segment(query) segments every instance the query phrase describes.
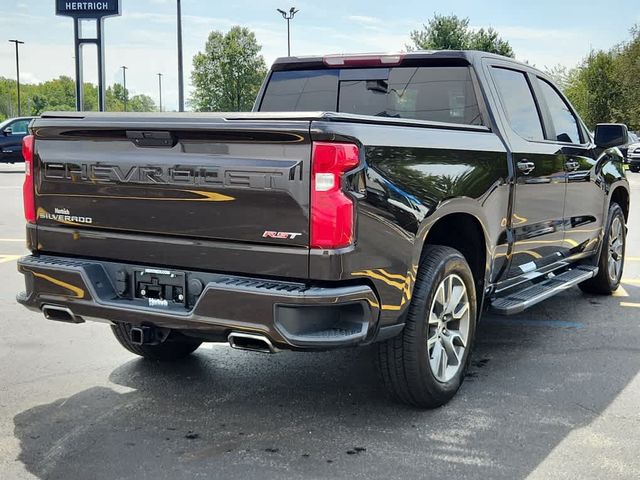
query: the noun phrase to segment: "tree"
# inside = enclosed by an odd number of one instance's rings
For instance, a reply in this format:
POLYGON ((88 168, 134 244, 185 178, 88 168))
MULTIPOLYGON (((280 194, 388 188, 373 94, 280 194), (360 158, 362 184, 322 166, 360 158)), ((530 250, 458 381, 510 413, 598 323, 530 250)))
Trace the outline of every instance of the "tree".
POLYGON ((259 53, 262 47, 257 43, 254 33, 246 28, 235 26, 226 34, 216 31, 210 33, 205 46, 204 52, 197 53, 193 59, 193 71, 191 77, 194 90, 190 100, 190 105, 197 111, 247 111, 251 109, 254 101, 266 72, 266 66, 263 58, 259 53))
POLYGON ((597 123, 619 122, 625 123, 633 130, 640 129, 640 82, 636 79, 640 78, 640 27, 637 25, 631 29, 631 40, 606 51, 593 51, 575 68, 569 69, 559 66, 547 69, 547 73, 553 77, 569 99, 589 128, 594 128, 597 123))
POLYGON ((620 82, 616 75, 615 63, 617 59, 614 52, 597 51, 590 53, 588 57, 584 59, 581 65, 569 73, 564 91, 567 96, 589 128, 594 128, 597 123, 622 121, 621 108, 623 101, 620 82))
POLYGON ((157 108, 153 99, 147 95, 139 94, 135 95, 128 100, 128 110, 135 112, 148 112, 157 111, 157 108))
POLYGON ((618 48, 618 54, 616 60, 616 70, 615 74, 620 87, 620 101, 618 117, 631 128, 640 131, 640 23, 631 29, 631 40, 618 48))
POLYGON ((568 69, 565 65, 557 64, 551 67, 545 67, 545 73, 553 79, 555 83, 561 90, 565 91, 570 84, 572 75, 574 70, 572 69, 568 69))
MULTIPOLYGON (((36 84, 21 84, 21 107, 24 115, 39 115, 46 111, 72 111, 76 110, 75 97, 75 82, 71 77, 61 76, 57 78, 36 84)), ((17 114, 15 81, 0 77, 0 120, 17 114)), ((107 88, 106 95, 106 111, 124 111, 124 90, 121 85, 116 84, 107 88)), ((84 83, 83 111, 98 111, 98 87, 91 83, 84 83)), ((128 111, 155 111, 156 107, 152 98, 146 95, 136 95, 129 98, 128 111)))
POLYGON ((491 27, 487 29, 481 28, 475 32, 469 26, 469 18, 460 18, 455 15, 441 15, 435 14, 433 18, 428 21, 421 30, 414 30, 409 34, 414 45, 408 45, 407 49, 434 50, 478 50, 513 57, 514 53, 508 42, 500 37, 498 33, 491 27))
POLYGON ((470 42, 470 49, 494 53, 509 57, 514 57, 514 53, 508 41, 502 39, 496 30, 490 27, 486 30, 481 28, 477 31, 471 33, 470 42))
MULTIPOLYGON (((127 111, 132 112, 147 112, 156 111, 157 108, 153 99, 147 95, 141 94, 131 96, 130 92, 127 88, 126 92, 122 85, 117 83, 112 86, 108 87, 106 91, 106 110, 109 111, 124 112, 125 98, 127 99, 127 111)), ((97 88, 96 90, 96 97, 97 95, 97 88)))

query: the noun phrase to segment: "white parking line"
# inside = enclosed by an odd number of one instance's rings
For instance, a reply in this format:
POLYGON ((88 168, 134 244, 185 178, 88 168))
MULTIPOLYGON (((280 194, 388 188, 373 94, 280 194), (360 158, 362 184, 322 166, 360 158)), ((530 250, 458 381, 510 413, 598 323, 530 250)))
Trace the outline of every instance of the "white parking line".
POLYGON ((624 302, 620 302, 620 306, 625 307, 640 308, 640 303, 624 302))
POLYGON ((20 258, 22 256, 20 255, 0 255, 0 264, 16 260, 20 258))
POLYGON ((627 291, 620 285, 612 294, 613 297, 629 297, 629 295, 627 291))

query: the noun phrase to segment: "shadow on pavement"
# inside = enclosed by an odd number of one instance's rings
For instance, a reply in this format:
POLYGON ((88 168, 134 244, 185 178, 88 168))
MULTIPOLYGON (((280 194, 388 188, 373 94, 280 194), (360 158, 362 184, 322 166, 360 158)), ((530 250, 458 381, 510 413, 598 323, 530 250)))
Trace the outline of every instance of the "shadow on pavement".
POLYGON ((189 360, 174 364, 160 364, 136 359, 117 367, 109 377, 113 383, 133 389, 124 393, 101 387, 90 388, 68 398, 27 410, 14 418, 16 437, 21 441, 20 459, 30 472, 43 479, 184 478, 444 478, 525 478, 571 430, 586 425, 598 416, 636 374, 639 366, 623 359, 640 351, 627 348, 625 320, 609 330, 604 342, 601 327, 615 321, 610 314, 616 301, 582 296, 574 290, 526 314, 506 319, 489 316, 482 322, 470 375, 456 398, 444 408, 423 412, 393 403, 387 398, 375 368, 375 350, 371 348, 312 354, 283 353, 271 356, 234 351, 226 347, 203 347, 189 360), (558 319, 588 319, 590 324, 554 322, 558 319))

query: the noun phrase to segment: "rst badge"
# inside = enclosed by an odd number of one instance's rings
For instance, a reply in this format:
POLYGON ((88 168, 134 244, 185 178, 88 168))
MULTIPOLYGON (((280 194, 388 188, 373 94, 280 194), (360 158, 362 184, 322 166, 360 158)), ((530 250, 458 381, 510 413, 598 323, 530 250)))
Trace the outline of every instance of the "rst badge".
POLYGON ((298 236, 302 235, 302 233, 287 232, 271 231, 265 231, 262 236, 263 238, 286 239, 294 239, 298 236))

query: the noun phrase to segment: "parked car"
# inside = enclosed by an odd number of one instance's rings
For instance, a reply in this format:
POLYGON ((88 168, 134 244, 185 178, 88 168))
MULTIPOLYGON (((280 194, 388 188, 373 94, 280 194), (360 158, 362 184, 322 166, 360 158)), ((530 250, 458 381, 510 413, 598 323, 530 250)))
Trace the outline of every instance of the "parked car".
POLYGON ((28 126, 34 117, 19 117, 17 118, 12 118, 0 123, 0 163, 14 163, 23 161, 22 152, 22 141, 28 132, 28 126))
POLYGON ((630 161, 628 155, 629 149, 633 146, 639 142, 639 140, 637 136, 632 132, 628 132, 628 141, 626 144, 619 147, 621 152, 622 153, 626 163, 630 163, 630 161))
POLYGON ((626 156, 630 171, 635 172, 640 172, 640 140, 637 134, 630 133, 630 139, 634 139, 628 146, 626 156))
POLYGON ((618 146, 628 143, 626 125, 599 124, 592 139, 576 112, 547 74, 512 59, 480 52, 446 51, 383 55, 348 55, 278 59, 269 73, 251 113, 215 113, 207 114, 47 113, 36 119, 23 145, 28 164, 24 188, 29 255, 18 261, 27 286, 17 301, 51 320, 78 323, 95 319, 109 322, 118 341, 131 352, 155 360, 174 360, 191 354, 203 341, 228 342, 233 348, 272 353, 282 350, 312 351, 376 343, 383 379, 396 399, 420 407, 437 407, 453 397, 464 378, 482 310, 508 315, 517 313, 575 285, 590 293, 611 294, 619 285, 623 267, 630 191, 618 146))

